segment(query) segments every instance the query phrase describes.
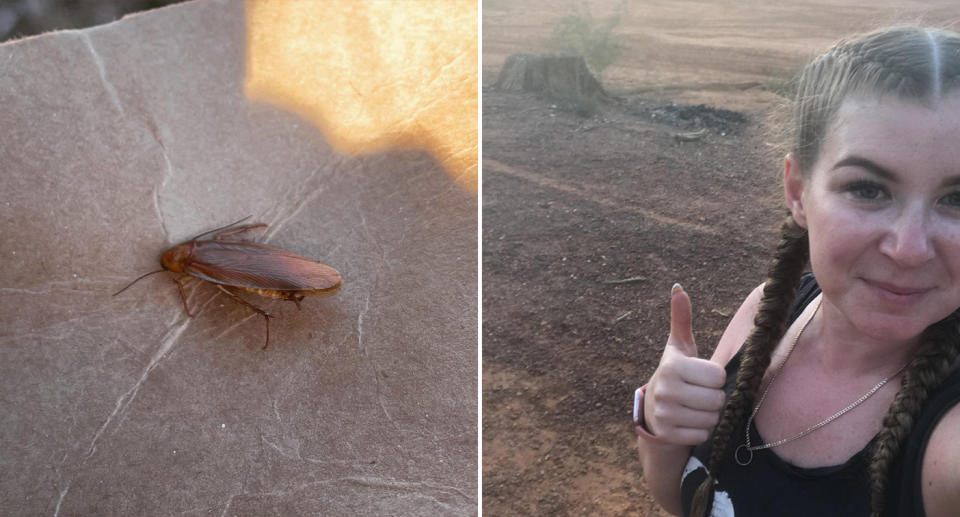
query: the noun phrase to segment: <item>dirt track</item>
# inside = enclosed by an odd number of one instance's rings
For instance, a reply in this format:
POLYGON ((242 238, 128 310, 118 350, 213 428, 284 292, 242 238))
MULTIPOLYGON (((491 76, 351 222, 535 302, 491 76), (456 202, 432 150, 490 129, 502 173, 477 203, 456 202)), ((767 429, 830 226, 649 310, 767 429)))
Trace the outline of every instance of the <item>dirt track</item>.
POLYGON ((926 2, 876 2, 869 8, 850 2, 813 3, 648 1, 644 2, 589 2, 597 19, 622 8, 622 21, 616 30, 626 47, 623 58, 603 74, 604 85, 620 100, 601 105, 597 113, 586 119, 532 94, 497 91, 491 87, 506 57, 515 52, 541 52, 555 22, 579 4, 559 1, 483 2, 483 510, 486 515, 662 515, 644 489, 629 422, 631 394, 655 369, 667 332, 669 285, 679 280, 691 294, 701 356, 709 351, 743 297, 763 279, 778 222, 784 213, 777 180, 781 149, 772 113, 786 101, 774 92, 807 59, 842 35, 901 20, 960 21, 960 8, 941 0, 926 2), (699 140, 682 143, 676 136, 699 126, 708 128, 699 140), (676 112, 691 109, 693 118, 650 115, 676 112), (709 107, 736 111, 746 117, 744 122, 709 107), (706 104, 698 108, 679 108, 670 104, 706 104), (720 126, 708 126, 710 117, 719 117, 720 126))

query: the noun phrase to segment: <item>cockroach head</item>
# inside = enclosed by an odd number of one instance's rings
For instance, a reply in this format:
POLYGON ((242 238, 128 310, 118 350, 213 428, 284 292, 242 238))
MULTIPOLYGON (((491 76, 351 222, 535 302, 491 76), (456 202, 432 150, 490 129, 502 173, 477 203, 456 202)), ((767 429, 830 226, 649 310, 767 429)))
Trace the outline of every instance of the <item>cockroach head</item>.
POLYGON ((163 268, 173 272, 182 272, 184 268, 185 264, 191 253, 191 243, 183 243, 173 247, 164 252, 161 259, 163 268))

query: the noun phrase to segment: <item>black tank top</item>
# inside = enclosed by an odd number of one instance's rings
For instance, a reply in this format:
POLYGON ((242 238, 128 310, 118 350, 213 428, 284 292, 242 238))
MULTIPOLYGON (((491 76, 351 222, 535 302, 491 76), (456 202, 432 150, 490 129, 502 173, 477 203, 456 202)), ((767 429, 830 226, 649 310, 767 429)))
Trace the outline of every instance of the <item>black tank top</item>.
MULTIPOLYGON (((738 465, 733 458, 734 444, 724 458, 719 476, 716 482, 712 517, 825 516, 870 516, 869 478, 867 472, 873 440, 867 446, 841 465, 813 468, 799 468, 784 461, 769 449, 755 451, 752 462, 746 467, 738 465)), ((888 485, 891 489, 886 512, 889 516, 924 516, 920 480, 923 453, 930 435, 940 417, 960 401, 960 371, 956 369, 930 398, 908 440, 904 452, 892 468, 888 485)), ((688 516, 694 492, 706 477, 713 436, 707 442, 695 447, 682 476, 681 495, 684 516, 688 516)), ((821 292, 811 273, 801 279, 797 297, 791 308, 790 322, 794 321, 808 304, 821 292)), ((732 392, 742 355, 739 351, 726 366, 727 380, 724 388, 728 396, 732 392)), ((745 431, 743 425, 733 433, 733 444, 741 443, 745 431)), ((751 443, 764 443, 755 426, 751 426, 751 443)))

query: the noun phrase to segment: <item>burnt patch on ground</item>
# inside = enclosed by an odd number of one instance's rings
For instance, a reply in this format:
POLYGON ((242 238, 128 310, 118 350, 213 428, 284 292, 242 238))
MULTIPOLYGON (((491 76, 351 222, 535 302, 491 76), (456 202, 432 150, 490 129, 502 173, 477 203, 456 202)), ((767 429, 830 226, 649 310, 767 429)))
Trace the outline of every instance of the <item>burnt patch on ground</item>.
POLYGON ((739 133, 749 121, 746 114, 735 111, 707 106, 703 104, 695 105, 686 105, 669 102, 642 100, 635 100, 630 105, 628 109, 630 113, 641 119, 652 123, 663 124, 687 131, 696 131, 704 129, 708 129, 719 135, 724 136, 739 133))

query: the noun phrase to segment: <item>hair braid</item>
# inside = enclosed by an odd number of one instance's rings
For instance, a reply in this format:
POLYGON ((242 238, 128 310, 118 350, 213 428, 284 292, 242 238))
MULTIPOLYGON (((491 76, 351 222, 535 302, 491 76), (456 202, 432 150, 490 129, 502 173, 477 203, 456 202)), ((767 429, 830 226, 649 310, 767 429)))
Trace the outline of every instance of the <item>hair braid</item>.
POLYGON ((713 505, 714 486, 722 460, 728 449, 734 431, 742 425, 751 409, 764 374, 771 361, 772 352, 785 332, 789 306, 796 296, 797 285, 807 263, 809 254, 807 232, 797 224, 791 216, 781 226, 782 235, 774 263, 769 270, 758 312, 754 321, 755 326, 743 346, 743 353, 735 387, 726 404, 721 418, 714 432, 707 479, 697 488, 691 504, 691 516, 706 517, 710 512, 713 505))
POLYGON ((901 451, 923 406, 931 392, 947 375, 960 354, 960 314, 956 312, 928 328, 923 336, 924 342, 905 373, 902 384, 889 409, 874 447, 873 456, 868 469, 871 487, 871 504, 873 517, 878 517, 883 514, 887 500, 887 479, 891 465, 901 451))

